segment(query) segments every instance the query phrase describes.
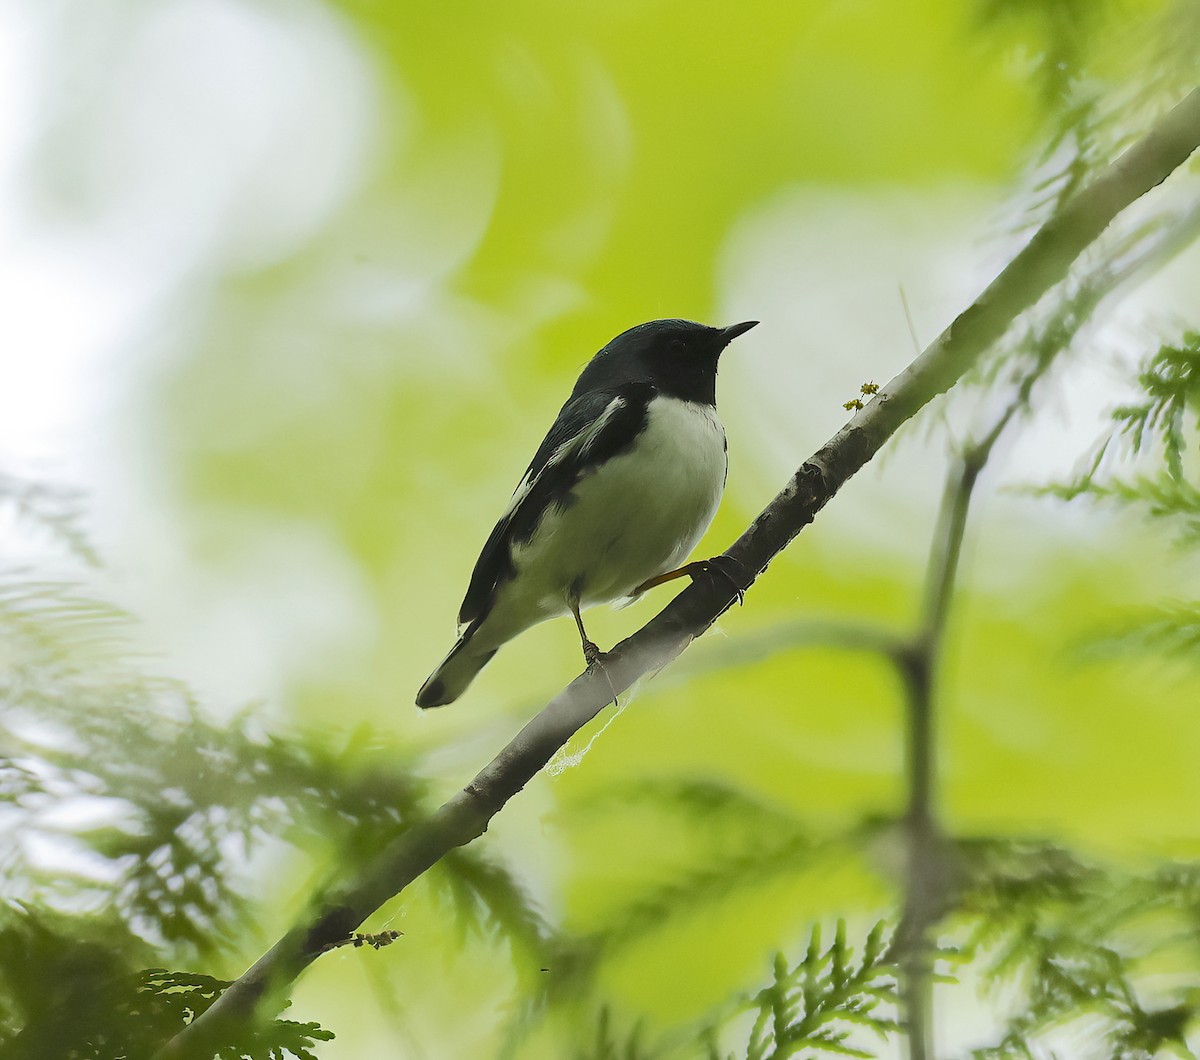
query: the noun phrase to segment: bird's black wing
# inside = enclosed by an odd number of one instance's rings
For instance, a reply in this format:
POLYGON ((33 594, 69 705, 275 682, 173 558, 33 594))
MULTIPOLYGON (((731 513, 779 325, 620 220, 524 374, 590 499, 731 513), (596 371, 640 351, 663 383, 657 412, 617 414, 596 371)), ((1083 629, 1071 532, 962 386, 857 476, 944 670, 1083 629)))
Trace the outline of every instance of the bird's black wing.
POLYGON ((630 446, 645 424, 647 404, 654 391, 649 383, 634 383, 615 389, 589 392, 567 401, 535 455, 504 514, 493 529, 477 561, 459 615, 460 625, 482 619, 490 609, 498 583, 514 575, 512 545, 530 539, 546 511, 553 506, 564 507, 572 503, 571 490, 586 472, 630 446))

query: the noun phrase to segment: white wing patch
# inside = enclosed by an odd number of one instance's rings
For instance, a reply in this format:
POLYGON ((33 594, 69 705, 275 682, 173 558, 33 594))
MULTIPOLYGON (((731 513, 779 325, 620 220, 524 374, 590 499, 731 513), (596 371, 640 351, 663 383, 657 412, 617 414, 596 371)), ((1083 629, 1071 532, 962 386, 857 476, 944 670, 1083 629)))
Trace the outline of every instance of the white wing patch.
POLYGON ((626 403, 622 397, 615 397, 596 420, 574 437, 561 444, 547 462, 547 467, 559 464, 571 454, 577 451, 581 457, 586 457, 609 421, 626 403))
POLYGON ((588 455, 609 421, 626 403, 622 397, 615 397, 595 420, 576 435, 568 439, 559 445, 536 475, 526 474, 516 489, 502 519, 506 519, 511 516, 527 496, 540 476, 548 469, 557 466, 576 453, 582 458, 588 455))

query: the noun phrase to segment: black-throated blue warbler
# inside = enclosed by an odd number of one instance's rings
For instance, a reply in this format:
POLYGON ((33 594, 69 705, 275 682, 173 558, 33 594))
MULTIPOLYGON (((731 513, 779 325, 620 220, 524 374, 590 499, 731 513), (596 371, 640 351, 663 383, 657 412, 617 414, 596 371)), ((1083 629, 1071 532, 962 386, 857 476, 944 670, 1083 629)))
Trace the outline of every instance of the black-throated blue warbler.
POLYGON ((726 438, 715 408, 717 367, 721 353, 732 340, 756 325, 756 320, 717 329, 686 320, 670 319, 647 322, 623 332, 601 349, 586 366, 479 555, 459 616, 459 641, 418 692, 416 705, 429 708, 454 702, 504 643, 541 621, 570 612, 574 616, 589 667, 603 654, 586 635, 580 612, 586 606, 632 596, 674 575, 711 522, 723 492, 727 471, 726 438))

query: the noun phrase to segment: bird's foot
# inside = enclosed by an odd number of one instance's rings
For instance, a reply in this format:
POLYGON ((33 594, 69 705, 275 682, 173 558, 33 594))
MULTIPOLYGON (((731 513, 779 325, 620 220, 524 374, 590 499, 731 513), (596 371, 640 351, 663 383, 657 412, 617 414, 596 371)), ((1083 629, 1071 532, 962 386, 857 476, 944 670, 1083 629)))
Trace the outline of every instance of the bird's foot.
MULTIPOLYGON (((610 683, 610 690, 612 690, 611 681, 603 667, 603 661, 606 655, 591 639, 583 638, 582 643, 582 648, 588 672, 598 669, 610 683)), ((614 689, 612 702, 614 707, 619 706, 618 697, 614 689)))
POLYGON ((588 668, 590 669, 598 663, 604 658, 605 654, 596 644, 589 639, 582 639, 582 650, 588 668))
POLYGON ((744 566, 737 560, 727 554, 719 554, 706 561, 700 561, 706 573, 719 575, 729 582, 735 592, 738 605, 744 605, 745 589, 752 579, 747 578, 744 566))

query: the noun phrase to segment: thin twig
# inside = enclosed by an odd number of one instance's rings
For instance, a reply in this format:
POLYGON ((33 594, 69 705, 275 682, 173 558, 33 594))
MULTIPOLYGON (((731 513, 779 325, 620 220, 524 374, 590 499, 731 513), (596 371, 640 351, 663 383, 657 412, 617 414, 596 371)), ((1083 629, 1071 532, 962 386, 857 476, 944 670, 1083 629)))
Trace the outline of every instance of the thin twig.
MULTIPOLYGON (((1173 228, 1164 238, 1150 242, 1120 268, 1101 268, 1039 333, 1028 340, 1034 362, 1021 381, 1014 396, 984 435, 966 446, 950 467, 931 550, 918 629, 902 653, 890 655, 899 665, 906 692, 909 799, 905 819, 907 838, 907 867, 904 905, 894 953, 900 965, 901 996, 905 1007, 909 1060, 934 1060, 935 1046, 933 1035, 932 956, 929 933, 949 903, 955 867, 949 862, 937 809, 936 730, 936 686, 973 492, 1002 435, 1019 413, 1028 408, 1033 388, 1109 294, 1134 277, 1166 262, 1185 245, 1173 228)), ((1194 238, 1200 211, 1192 211, 1186 224, 1194 238)))
POLYGON ((904 906, 896 944, 907 1024, 909 1060, 930 1060, 934 1057, 931 949, 928 934, 948 904, 954 865, 949 865, 936 805, 936 682, 973 491, 999 440, 1018 413, 1027 408, 1033 388, 1046 373, 1056 356, 1070 343, 1106 297, 1122 285, 1165 264, 1193 240, 1200 225, 1200 209, 1193 209, 1118 267, 1101 267, 1055 317, 1042 327, 1040 336, 1030 338, 1034 363, 1022 379, 1013 398, 983 437, 965 447, 949 471, 931 552, 919 629, 904 653, 889 656, 899 660, 907 697, 909 802, 905 819, 908 836, 908 863, 904 906))
POLYGON ((955 461, 948 476, 931 551, 921 618, 909 650, 898 657, 906 695, 908 804, 904 822, 907 839, 907 863, 904 906, 895 944, 910 1060, 933 1060, 932 951, 928 939, 930 928, 943 914, 949 888, 949 866, 945 857, 936 802, 936 685, 972 495, 978 478, 1003 430, 1027 401, 1032 382, 1045 371, 1041 365, 1026 377, 1027 382, 984 438, 955 461))
POLYGON ((159 1058, 211 1056, 214 1046, 283 1000, 291 983, 331 942, 343 939, 371 914, 452 849, 481 836, 490 820, 547 762, 574 733, 641 676, 671 661, 722 614, 855 472, 873 457, 897 428, 966 373, 1015 319, 1065 276, 1071 263, 1127 205, 1160 183, 1200 145, 1200 90, 1195 90, 1156 127, 1047 223, 972 305, 960 315, 938 339, 792 476, 789 483, 727 552, 729 568, 743 572, 736 586, 726 576, 702 577, 683 591, 657 616, 608 654, 601 674, 598 666, 578 677, 543 710, 466 787, 425 820, 417 822, 339 885, 316 897, 307 913, 207 1010, 161 1049, 159 1058))

